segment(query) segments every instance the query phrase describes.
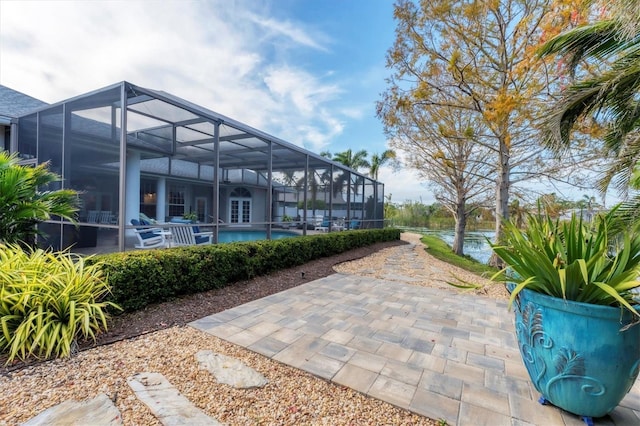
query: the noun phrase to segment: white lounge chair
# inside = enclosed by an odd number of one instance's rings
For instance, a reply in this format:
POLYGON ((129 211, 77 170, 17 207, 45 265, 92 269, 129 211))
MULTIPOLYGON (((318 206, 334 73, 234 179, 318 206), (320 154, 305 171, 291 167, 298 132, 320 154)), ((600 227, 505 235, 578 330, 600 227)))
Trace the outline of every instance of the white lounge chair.
MULTIPOLYGON (((165 247, 168 246, 164 234, 160 228, 140 228, 133 229, 139 242, 140 243, 135 245, 135 248, 142 249, 149 249, 165 247)), ((132 225, 137 226, 142 226, 138 220, 132 219, 131 221, 132 225)))
POLYGON ((182 246, 206 244, 211 244, 212 242, 213 232, 199 232, 199 227, 191 225, 185 226, 174 225, 170 227, 172 242, 174 246, 182 246))

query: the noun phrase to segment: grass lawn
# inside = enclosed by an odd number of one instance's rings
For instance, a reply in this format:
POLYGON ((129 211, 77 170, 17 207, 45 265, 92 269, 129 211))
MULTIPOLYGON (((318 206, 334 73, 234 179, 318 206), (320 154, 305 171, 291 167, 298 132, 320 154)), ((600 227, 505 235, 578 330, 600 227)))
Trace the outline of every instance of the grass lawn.
POLYGON ((421 240, 426 246, 426 252, 438 259, 479 275, 489 278, 498 271, 498 269, 477 261, 468 256, 459 256, 453 253, 452 248, 445 242, 436 236, 426 235, 422 235, 421 240))

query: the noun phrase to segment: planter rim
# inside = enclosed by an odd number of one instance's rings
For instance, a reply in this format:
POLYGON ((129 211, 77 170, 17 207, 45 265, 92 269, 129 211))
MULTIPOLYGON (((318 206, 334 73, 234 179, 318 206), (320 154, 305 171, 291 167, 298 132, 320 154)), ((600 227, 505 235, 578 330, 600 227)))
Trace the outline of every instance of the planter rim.
MULTIPOLYGON (((535 299, 535 302, 548 307, 565 311, 574 312, 578 312, 582 315, 586 315, 601 318, 609 318, 611 319, 618 318, 622 321, 629 322, 632 318, 632 313, 622 306, 613 306, 588 303, 570 300, 552 296, 525 288, 520 291, 530 299, 535 299)), ((510 295, 517 284, 510 282, 505 284, 510 295)), ((640 303, 632 305, 636 312, 640 312, 640 303)))

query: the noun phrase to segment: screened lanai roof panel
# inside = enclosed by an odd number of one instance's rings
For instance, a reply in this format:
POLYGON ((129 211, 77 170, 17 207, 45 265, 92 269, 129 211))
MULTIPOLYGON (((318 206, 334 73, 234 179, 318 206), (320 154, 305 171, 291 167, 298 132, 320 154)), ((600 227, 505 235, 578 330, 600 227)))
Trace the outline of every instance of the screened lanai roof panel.
MULTIPOLYGON (((188 142, 199 141, 203 140, 207 136, 202 133, 198 131, 192 130, 184 126, 176 127, 176 137, 177 141, 181 143, 188 142)), ((210 141, 210 137, 206 139, 210 141)))
POLYGON ((150 129, 154 129, 162 127, 167 127, 171 128, 165 121, 159 120, 154 117, 139 114, 130 110, 129 110, 127 114, 127 120, 126 122, 127 132, 142 131, 150 129))
POLYGON ((155 117, 166 122, 176 123, 198 119, 201 117, 188 111, 158 99, 152 99, 147 101, 128 106, 128 111, 135 111, 141 114, 155 117))
POLYGON ((224 124, 220 125, 220 137, 223 138, 229 138, 233 136, 239 136, 244 135, 249 132, 244 131, 228 125, 227 124, 224 124))
POLYGON ((206 121, 202 121, 204 122, 200 122, 186 125, 184 126, 197 131, 198 131, 206 135, 213 137, 215 132, 215 126, 212 122, 206 121))
MULTIPOLYGON (((177 146, 192 144, 197 149, 184 151, 189 147, 184 146, 176 153, 181 159, 189 160, 188 156, 193 155, 193 161, 211 164, 215 159, 213 155, 212 140, 215 133, 215 123, 219 123, 220 150, 220 167, 242 167, 239 161, 245 160, 247 168, 256 167, 264 167, 269 163, 265 159, 271 142, 273 155, 273 167, 285 170, 293 170, 305 167, 307 160, 310 167, 318 170, 331 168, 345 170, 344 166, 321 157, 298 146, 273 136, 233 119, 168 93, 142 87, 126 82, 121 82, 56 104, 66 104, 71 110, 107 107, 115 109, 116 127, 121 114, 117 111, 123 87, 127 102, 127 141, 144 150, 170 153, 169 148, 173 149, 173 140, 163 133, 173 129, 168 124, 177 126, 177 131, 181 136, 177 139, 184 141, 177 146), (248 156, 253 151, 258 151, 259 162, 250 161, 248 156), (226 142, 233 143, 228 147, 224 147, 226 142), (196 139, 196 133, 202 133, 200 137, 196 139), (156 130, 165 127, 162 131, 156 130)), ((105 135, 110 138, 114 130, 109 121, 103 121, 106 130, 105 135)), ((107 120, 101 117, 84 117, 88 121, 94 119, 107 120)), ((351 170, 356 175, 364 177, 361 173, 351 170)))

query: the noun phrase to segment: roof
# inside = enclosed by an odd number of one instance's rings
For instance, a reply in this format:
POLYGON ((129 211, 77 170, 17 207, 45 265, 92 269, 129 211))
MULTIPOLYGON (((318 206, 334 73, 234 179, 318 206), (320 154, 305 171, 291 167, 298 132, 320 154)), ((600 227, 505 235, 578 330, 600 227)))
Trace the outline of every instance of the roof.
MULTIPOLYGON (((28 111, 20 117, 64 104, 83 110, 103 108, 107 99, 112 99, 115 90, 125 90, 127 98, 127 143, 132 147, 139 148, 144 154, 142 161, 156 167, 159 159, 170 156, 173 162, 184 160, 194 162, 209 168, 212 172, 215 167, 214 160, 215 123, 219 123, 219 167, 223 169, 250 169, 256 171, 285 170, 326 169, 332 167, 336 172, 348 171, 354 175, 379 183, 355 170, 233 119, 163 91, 145 88, 124 81, 50 105, 28 111)), ((74 113, 71 120, 79 120, 75 126, 78 135, 84 133, 94 146, 102 140, 110 146, 112 135, 110 120, 102 120, 97 117, 86 118, 74 113)))
POLYGON ((6 86, 0 85, 0 124, 10 124, 10 120, 24 114, 47 105, 47 103, 17 91, 6 86))

